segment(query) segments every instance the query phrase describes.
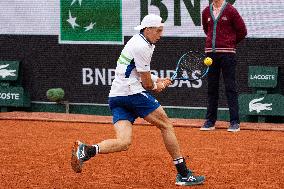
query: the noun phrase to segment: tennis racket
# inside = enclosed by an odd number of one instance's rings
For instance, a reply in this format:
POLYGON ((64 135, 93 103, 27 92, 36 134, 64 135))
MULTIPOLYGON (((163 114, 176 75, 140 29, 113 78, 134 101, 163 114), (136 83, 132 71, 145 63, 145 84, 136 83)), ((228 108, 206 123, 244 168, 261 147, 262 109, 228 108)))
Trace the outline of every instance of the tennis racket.
POLYGON ((204 60, 206 57, 204 54, 197 51, 189 51, 181 56, 177 63, 177 65, 174 74, 171 78, 172 81, 177 80, 186 80, 193 81, 198 80, 203 78, 207 75, 209 68, 210 67, 204 64, 204 60))

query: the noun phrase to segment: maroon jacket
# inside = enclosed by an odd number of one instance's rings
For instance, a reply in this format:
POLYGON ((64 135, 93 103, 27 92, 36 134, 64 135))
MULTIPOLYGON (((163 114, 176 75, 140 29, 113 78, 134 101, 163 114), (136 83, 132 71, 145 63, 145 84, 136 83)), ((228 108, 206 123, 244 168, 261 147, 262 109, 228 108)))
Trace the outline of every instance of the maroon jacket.
POLYGON ((213 5, 212 3, 203 10, 202 15, 202 19, 203 29, 206 35, 206 41, 205 52, 227 52, 236 53, 236 46, 240 41, 244 39, 247 34, 247 30, 244 22, 242 18, 239 14, 237 10, 229 3, 225 2, 225 4, 222 8, 220 13, 218 17, 214 19, 213 10, 213 5))

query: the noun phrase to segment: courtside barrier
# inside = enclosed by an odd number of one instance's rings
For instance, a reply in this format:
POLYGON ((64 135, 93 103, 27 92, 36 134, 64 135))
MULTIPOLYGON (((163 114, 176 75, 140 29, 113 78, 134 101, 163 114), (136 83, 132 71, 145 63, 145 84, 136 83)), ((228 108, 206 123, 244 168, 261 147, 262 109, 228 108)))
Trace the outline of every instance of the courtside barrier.
POLYGON ((265 122, 269 116, 277 116, 284 117, 284 95, 280 94, 278 88, 277 90, 278 84, 278 73, 279 67, 253 66, 249 66, 248 82, 248 86, 253 88, 254 94, 240 94, 239 97, 240 110, 240 114, 247 116, 252 116, 257 117, 258 122, 265 122))
POLYGON ((28 94, 21 85, 21 81, 20 62, 18 61, 0 61, 0 104, 1 112, 6 112, 9 106, 10 107, 30 107, 30 99, 28 94))

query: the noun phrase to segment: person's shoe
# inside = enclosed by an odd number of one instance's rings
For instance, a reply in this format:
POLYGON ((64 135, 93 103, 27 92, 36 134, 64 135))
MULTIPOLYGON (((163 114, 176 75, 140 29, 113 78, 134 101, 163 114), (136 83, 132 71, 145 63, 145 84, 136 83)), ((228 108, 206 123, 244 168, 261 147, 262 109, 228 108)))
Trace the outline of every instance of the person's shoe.
POLYGON ((229 132, 236 132, 240 131, 240 124, 236 121, 231 121, 228 129, 226 130, 229 132))
POLYGON ((216 129, 215 128, 215 123, 211 122, 213 121, 207 120, 206 120, 202 127, 199 129, 202 131, 208 131, 216 129))
POLYGON ((72 169, 77 173, 81 173, 82 171, 83 162, 89 160, 91 157, 87 155, 86 148, 89 147, 85 144, 79 141, 76 141, 74 144, 72 149, 71 164, 72 169))
POLYGON ((204 180, 205 182, 205 177, 203 176, 197 176, 193 175, 193 173, 190 169, 189 172, 187 176, 185 177, 183 177, 179 174, 177 174, 176 179, 176 183, 174 184, 181 186, 189 186, 203 184, 204 180))

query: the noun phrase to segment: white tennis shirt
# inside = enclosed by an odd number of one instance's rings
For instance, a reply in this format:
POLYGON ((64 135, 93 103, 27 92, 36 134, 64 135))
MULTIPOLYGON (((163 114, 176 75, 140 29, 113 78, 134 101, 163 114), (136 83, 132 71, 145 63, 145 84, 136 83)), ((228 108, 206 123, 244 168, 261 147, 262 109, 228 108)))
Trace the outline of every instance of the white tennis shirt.
POLYGON ((125 96, 131 95, 147 91, 143 87, 141 83, 141 78, 139 72, 146 72, 150 71, 150 64, 152 56, 154 51, 155 45, 149 43, 146 39, 142 34, 136 34, 129 40, 122 51, 120 56, 117 62, 115 73, 115 77, 112 83, 111 89, 108 97, 125 96))

